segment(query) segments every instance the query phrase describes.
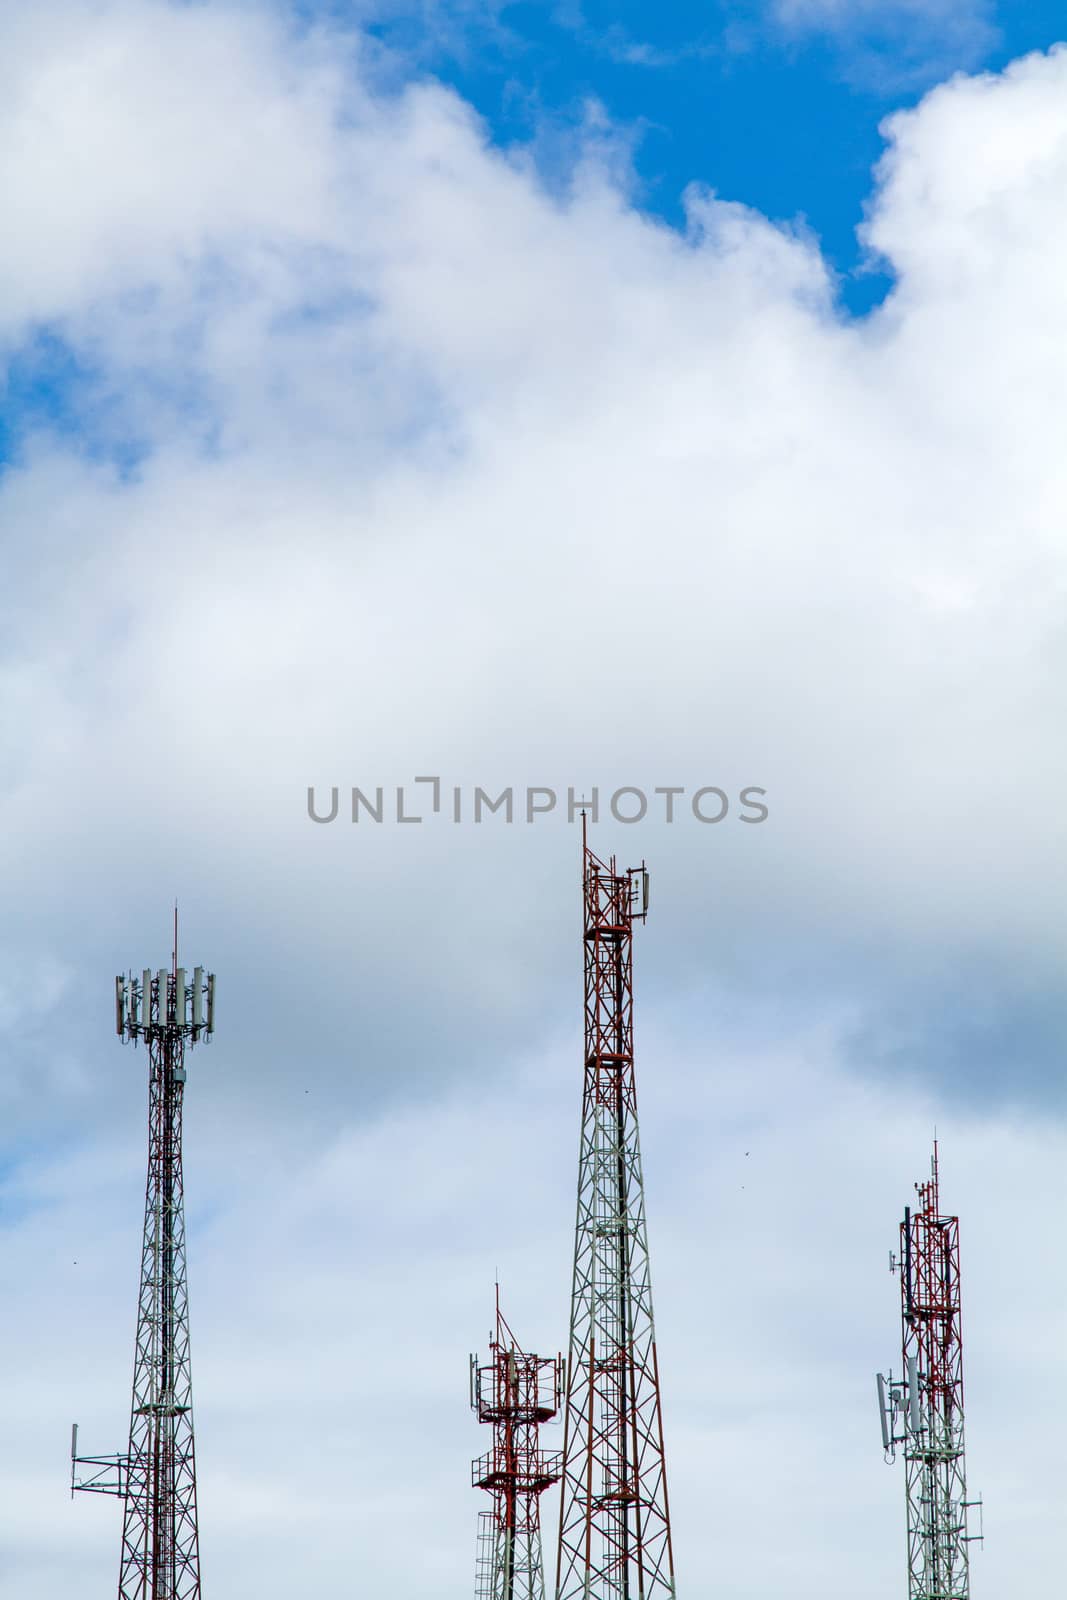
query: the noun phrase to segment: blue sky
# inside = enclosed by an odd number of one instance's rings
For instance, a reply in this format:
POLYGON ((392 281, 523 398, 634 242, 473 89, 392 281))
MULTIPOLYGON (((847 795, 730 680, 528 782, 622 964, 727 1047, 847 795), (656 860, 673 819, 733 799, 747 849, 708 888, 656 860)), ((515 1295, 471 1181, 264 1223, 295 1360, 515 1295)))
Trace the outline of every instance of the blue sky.
MULTIPOLYGON (((371 27, 374 34, 459 90, 478 109, 501 144, 538 140, 547 167, 594 99, 614 125, 630 132, 640 205, 676 226, 683 222, 682 196, 689 183, 704 184, 779 221, 801 220, 814 231, 840 278, 841 302, 859 314, 885 295, 890 278, 868 259, 855 234, 872 188, 872 171, 885 146, 878 127, 885 114, 911 103, 954 71, 999 70, 1006 62, 1064 38, 1063 8, 1044 0, 1026 4, 866 5, 851 23, 835 13, 785 21, 763 0, 650 5, 637 0, 521 0, 517 4, 401 7, 371 27)), ((344 18, 345 6, 312 7, 307 14, 344 18)))

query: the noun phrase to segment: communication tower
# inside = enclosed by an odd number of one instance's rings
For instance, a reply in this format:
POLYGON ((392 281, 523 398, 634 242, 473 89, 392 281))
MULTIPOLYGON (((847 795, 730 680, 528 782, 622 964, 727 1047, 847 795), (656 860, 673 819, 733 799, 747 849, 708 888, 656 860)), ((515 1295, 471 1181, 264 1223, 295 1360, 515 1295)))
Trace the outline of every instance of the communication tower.
POLYGON ((665 1600, 676 1595, 638 1125, 633 1047, 632 931, 634 922, 646 920, 649 876, 644 866, 618 871, 614 856, 605 864, 588 846, 583 815, 585 1062, 571 1317, 567 1369, 563 1477, 555 1600, 665 1600))
POLYGON ((118 1600, 200 1600, 200 1582, 182 1170, 182 1122, 186 1047, 213 1036, 215 1012, 215 978, 197 966, 188 982, 185 969, 177 966, 177 934, 172 969, 116 978, 116 1030, 123 1040, 146 1043, 149 1069, 149 1149, 129 1445, 126 1453, 97 1457, 78 1456, 76 1423, 72 1430, 72 1491, 112 1493, 125 1501, 118 1600))
POLYGON ((539 1427, 558 1414, 562 1400, 563 1357, 544 1358, 521 1350, 501 1312, 497 1290, 495 1335, 491 1338, 489 1362, 483 1365, 475 1355, 470 1357, 471 1403, 479 1421, 493 1426, 493 1448, 472 1464, 472 1484, 492 1494, 492 1507, 480 1513, 475 1600, 545 1600, 540 1524, 540 1495, 560 1478, 562 1454, 542 1452, 539 1440, 539 1427))
POLYGON ((900 1257, 890 1254, 890 1271, 900 1270, 902 1317, 902 1377, 876 1375, 883 1447, 888 1461, 895 1458, 897 1446, 902 1446, 905 1464, 909 1600, 969 1600, 969 1544, 983 1535, 968 1534, 968 1510, 982 1502, 967 1500, 964 1446, 964 1408, 958 1217, 940 1214, 938 1147, 935 1140, 929 1181, 914 1185, 919 1199, 916 1208, 906 1207, 900 1229, 900 1257))

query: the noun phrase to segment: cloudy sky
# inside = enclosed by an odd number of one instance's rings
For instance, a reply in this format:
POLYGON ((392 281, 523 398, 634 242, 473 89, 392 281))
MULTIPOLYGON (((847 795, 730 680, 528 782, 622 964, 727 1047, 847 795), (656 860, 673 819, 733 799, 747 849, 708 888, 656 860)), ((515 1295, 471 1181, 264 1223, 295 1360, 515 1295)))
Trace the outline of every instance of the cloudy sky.
POLYGON ((185 960, 218 971, 218 1037, 189 1061, 186 1164, 204 1595, 470 1596, 477 1507, 467 1463, 487 1445, 467 1409, 467 1352, 485 1348, 496 1275, 518 1336, 549 1353, 566 1340, 580 1085, 581 961, 578 839, 566 797, 599 795, 596 848, 652 867, 652 911, 636 942, 638 1074, 676 1556, 682 1598, 891 1600, 904 1592, 903 1475, 882 1465, 872 1374, 900 1361, 897 1292, 886 1258, 937 1128, 945 1204, 962 1218, 970 1486, 987 1507, 974 1596, 1043 1591, 1059 1581, 1067 1293, 1057 1250, 1065 1219, 1063 694, 1067 667, 1067 54, 1050 0, 711 0, 704 7, 595 0, 203 0, 0 0, 0 448, 3 923, 0 977, 0 1589, 30 1600, 114 1592, 120 1508, 67 1492, 69 1423, 94 1453, 126 1444, 145 1158, 146 1061, 113 1036, 112 975, 168 961, 175 897, 185 960), (475 787, 515 794, 516 817, 471 815, 475 787), (608 800, 623 785, 651 796, 643 821, 617 821, 608 800), (383 822, 349 820, 351 787, 383 792, 383 822), (731 803, 720 823, 694 817, 689 796, 716 786, 731 803), (340 794, 336 822, 310 821, 307 792, 340 794), (766 789, 767 821, 742 821, 743 788, 766 789), (560 803, 526 822, 526 789, 554 790, 560 803), (669 824, 659 787, 686 791, 669 824))

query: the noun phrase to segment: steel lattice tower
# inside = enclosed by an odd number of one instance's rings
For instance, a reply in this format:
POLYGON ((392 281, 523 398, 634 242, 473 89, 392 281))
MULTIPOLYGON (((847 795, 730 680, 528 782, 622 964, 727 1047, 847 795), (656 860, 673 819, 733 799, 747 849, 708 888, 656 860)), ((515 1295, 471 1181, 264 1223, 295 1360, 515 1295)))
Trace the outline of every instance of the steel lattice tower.
POLYGON ((493 1425, 493 1448, 472 1464, 472 1484, 493 1494, 492 1508, 480 1513, 476 1600, 545 1600, 540 1527, 540 1495, 561 1477, 561 1453, 543 1453, 539 1441, 539 1427, 557 1414, 562 1402, 563 1357, 545 1358, 521 1351, 501 1312, 497 1290, 495 1335, 491 1339, 488 1365, 471 1356, 471 1404, 481 1422, 493 1425))
MULTIPOLYGON (((940 1214, 937 1144, 935 1140, 930 1181, 915 1185, 919 1205, 906 1208, 900 1228, 900 1259, 903 1377, 897 1381, 877 1375, 883 1446, 891 1458, 898 1444, 903 1446, 906 1482, 909 1600, 969 1600, 969 1542, 966 1514, 973 1503, 966 1498, 963 1377, 958 1217, 940 1214)), ((898 1264, 894 1253, 889 1264, 894 1272, 898 1264)))
POLYGON ((118 1494, 125 1502, 118 1600, 200 1600, 200 1583, 182 1171, 182 1119, 186 1045, 211 1036, 214 1028, 215 978, 197 967, 187 988, 185 969, 177 967, 176 950, 172 970, 116 979, 116 1028, 123 1039, 146 1041, 149 1061, 149 1154, 129 1444, 127 1453, 108 1457, 77 1457, 77 1424, 72 1433, 72 1489, 118 1494), (90 1470, 78 1481, 77 1468, 90 1470))
POLYGON ((585 1065, 567 1387, 556 1600, 662 1600, 676 1594, 674 1575, 637 1114, 633 1046, 632 930, 648 911, 648 875, 644 866, 619 872, 614 858, 604 864, 588 846, 583 818, 585 1065))

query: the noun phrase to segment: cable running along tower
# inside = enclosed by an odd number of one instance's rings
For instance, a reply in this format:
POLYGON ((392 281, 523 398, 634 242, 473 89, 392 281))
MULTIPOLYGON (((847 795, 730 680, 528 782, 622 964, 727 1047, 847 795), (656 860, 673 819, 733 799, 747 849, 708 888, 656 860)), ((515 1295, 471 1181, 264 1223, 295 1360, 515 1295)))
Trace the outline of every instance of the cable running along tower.
POLYGON ((606 864, 588 847, 583 816, 585 1061, 572 1302, 567 1373, 563 1478, 555 1600, 667 1600, 675 1589, 637 1113, 633 1051, 632 933, 635 920, 645 921, 648 903, 648 874, 644 866, 619 872, 614 857, 606 864))
POLYGON ((72 1489, 115 1494, 125 1501, 118 1600, 200 1600, 200 1585, 182 1171, 182 1120, 186 1046, 211 1037, 214 1027, 215 979, 197 966, 188 985, 185 970, 177 966, 176 936, 173 969, 116 979, 116 1030, 123 1039, 146 1042, 149 1066, 149 1153, 129 1445, 126 1453, 104 1457, 78 1457, 76 1423, 72 1433, 72 1489))
POLYGON ((490 1360, 484 1365, 471 1355, 471 1404, 480 1421, 493 1426, 493 1448, 472 1464, 472 1485, 492 1493, 492 1508, 480 1512, 475 1600, 545 1600, 540 1524, 540 1495, 560 1478, 562 1459, 560 1452, 546 1454, 540 1450, 539 1427, 558 1414, 562 1401, 563 1357, 543 1358, 521 1350, 500 1310, 498 1288, 495 1333, 490 1342, 490 1360))
POLYGON ((967 1501, 964 1447, 964 1413, 958 1217, 940 1214, 937 1144, 935 1140, 930 1181, 915 1185, 919 1204, 906 1208, 900 1228, 900 1258, 891 1252, 890 1271, 900 1270, 902 1315, 902 1378, 877 1376, 883 1448, 892 1460, 901 1445, 905 1463, 909 1600, 969 1600, 969 1544, 981 1535, 968 1535, 967 1510, 981 1501, 967 1501))

